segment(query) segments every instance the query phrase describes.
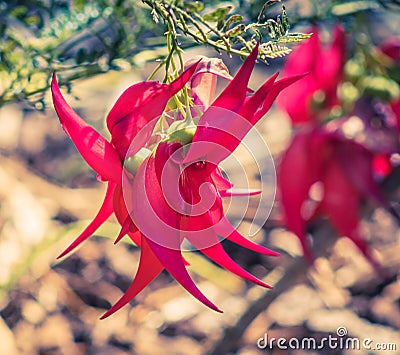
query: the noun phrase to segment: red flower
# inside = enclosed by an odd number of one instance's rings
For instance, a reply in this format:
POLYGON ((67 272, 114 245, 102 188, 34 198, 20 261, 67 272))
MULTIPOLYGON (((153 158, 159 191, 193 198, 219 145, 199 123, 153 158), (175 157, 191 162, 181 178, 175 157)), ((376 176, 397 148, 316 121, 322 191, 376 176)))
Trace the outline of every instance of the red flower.
POLYGON ((312 258, 306 234, 306 225, 314 215, 325 214, 340 235, 349 237, 370 260, 374 261, 359 232, 360 209, 363 201, 369 199, 389 210, 398 219, 398 214, 387 202, 373 176, 374 155, 362 145, 346 138, 339 133, 330 131, 325 126, 300 131, 294 137, 289 147, 283 155, 278 173, 278 181, 283 209, 286 219, 287 227, 298 236, 302 244, 305 256, 310 262, 312 258), (313 187, 318 187, 317 193, 312 193, 313 187))
POLYGON ((391 37, 386 39, 381 43, 379 47, 382 52, 386 55, 392 59, 398 64, 399 64, 400 58, 400 38, 398 37, 391 37))
POLYGON ((364 254, 375 263, 359 232, 360 209, 363 201, 369 199, 383 206, 398 218, 398 214, 389 204, 383 196, 375 179, 377 174, 386 174, 388 170, 388 156, 398 150, 398 139, 393 134, 393 114, 387 105, 379 105, 366 98, 359 99, 354 106, 352 113, 347 117, 326 122, 331 108, 339 103, 337 95, 337 88, 342 79, 345 44, 344 32, 341 26, 336 26, 331 45, 323 51, 318 35, 318 30, 314 28, 314 35, 306 42, 299 45, 286 62, 283 72, 289 74, 297 70, 309 70, 310 74, 289 88, 286 95, 278 98, 277 102, 280 108, 286 111, 297 129, 288 148, 283 155, 278 173, 278 183, 284 216, 288 228, 299 237, 306 259, 313 261, 306 235, 306 226, 312 217, 322 214, 326 215, 339 234, 351 238, 364 254))
POLYGON ((283 71, 284 75, 293 75, 296 73, 310 72, 307 76, 289 88, 284 96, 280 96, 277 100, 278 107, 287 112, 293 124, 318 121, 322 114, 327 110, 338 104, 337 92, 337 87, 341 79, 343 70, 345 46, 345 40, 344 31, 341 26, 335 26, 333 43, 327 48, 322 48, 318 27, 313 28, 313 34, 310 39, 300 44, 287 59, 283 71))
MULTIPOLYGON (((65 255, 86 239, 114 212, 122 227, 117 241, 127 234, 142 249, 137 273, 131 285, 121 298, 102 318, 109 316, 131 300, 165 268, 186 290, 203 303, 216 311, 221 311, 204 296, 191 279, 186 269, 187 265, 181 254, 182 241, 188 240, 205 255, 221 266, 242 277, 265 287, 271 287, 241 268, 227 255, 217 237, 225 238, 254 251, 269 255, 277 254, 252 242, 238 233, 225 218, 221 198, 236 194, 229 181, 225 180, 218 168, 218 164, 232 152, 255 123, 268 111, 279 92, 300 78, 298 75, 275 82, 276 74, 252 95, 246 96, 249 79, 254 66, 258 50, 257 46, 234 77, 216 100, 202 113, 196 126, 189 119, 173 122, 164 136, 154 136, 153 131, 161 115, 168 116, 164 111, 169 99, 194 77, 191 83, 193 92, 202 103, 209 104, 200 91, 197 80, 213 71, 204 70, 204 65, 195 63, 170 84, 147 81, 133 85, 121 95, 107 116, 107 126, 111 134, 110 143, 81 119, 69 106, 60 93, 55 76, 52 83, 53 101, 64 130, 72 139, 83 157, 108 185, 105 199, 96 217, 82 233, 60 256, 65 255)), ((243 193, 252 194, 256 192, 249 191, 243 193)))
MULTIPOLYGON (((388 57, 393 61, 389 65, 392 66, 394 71, 398 73, 400 66, 400 37, 390 37, 385 40, 380 44, 379 49, 388 57)), ((396 97, 391 103, 391 107, 397 119, 397 130, 400 135, 400 97, 396 97)), ((400 76, 396 75, 398 81, 399 77, 400 76)))

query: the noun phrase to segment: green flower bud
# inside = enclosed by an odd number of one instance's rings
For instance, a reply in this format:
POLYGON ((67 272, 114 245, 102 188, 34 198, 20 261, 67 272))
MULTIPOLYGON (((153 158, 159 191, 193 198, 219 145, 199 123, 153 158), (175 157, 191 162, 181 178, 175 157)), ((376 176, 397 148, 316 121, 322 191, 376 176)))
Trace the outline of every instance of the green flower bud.
MULTIPOLYGON (((168 135, 168 141, 171 142, 178 142, 182 144, 183 146, 192 142, 196 130, 196 126, 188 126, 183 128, 176 130, 172 132, 168 135)), ((173 126, 171 125, 170 129, 173 126)))
POLYGON ((126 159, 124 163, 124 167, 131 173, 135 175, 143 161, 151 154, 151 150, 150 150, 146 148, 141 148, 136 154, 126 159))

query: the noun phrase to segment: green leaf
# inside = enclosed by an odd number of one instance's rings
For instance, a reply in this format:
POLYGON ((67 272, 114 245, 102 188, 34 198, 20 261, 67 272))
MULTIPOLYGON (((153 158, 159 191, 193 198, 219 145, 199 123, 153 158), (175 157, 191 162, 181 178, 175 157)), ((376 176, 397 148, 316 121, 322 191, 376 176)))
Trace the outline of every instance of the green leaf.
POLYGON ((282 32, 286 35, 288 33, 290 26, 288 16, 286 12, 286 10, 284 5, 282 5, 281 23, 281 27, 283 31, 282 32))
POLYGON ((183 5, 186 11, 187 11, 190 13, 196 13, 201 12, 204 8, 204 3, 200 1, 185 1, 183 5))
POLYGON ((85 4, 86 0, 74 0, 74 4, 76 8, 76 9, 80 11, 84 9, 85 4))
POLYGON ((233 9, 233 6, 230 5, 225 7, 219 8, 209 13, 204 15, 203 18, 205 21, 214 22, 220 22, 224 20, 229 12, 233 9))
POLYGON ((27 7, 20 5, 22 6, 17 6, 10 12, 10 16, 18 18, 22 18, 22 17, 26 16, 26 15, 28 11, 27 7))
POLYGON ((269 58, 271 59, 285 56, 291 52, 291 49, 283 45, 278 44, 269 42, 269 43, 264 44, 260 45, 259 50, 259 54, 261 59, 269 58))
POLYGON ((244 24, 239 24, 230 30, 226 31, 224 35, 226 37, 235 37, 241 34, 245 31, 246 27, 244 24))
POLYGON ((226 29, 233 24, 239 22, 243 21, 243 17, 241 15, 237 14, 231 16, 227 19, 223 28, 226 29))
POLYGON ((297 43, 309 38, 313 35, 312 34, 296 33, 290 33, 277 39, 277 43, 284 44, 293 43, 297 43))

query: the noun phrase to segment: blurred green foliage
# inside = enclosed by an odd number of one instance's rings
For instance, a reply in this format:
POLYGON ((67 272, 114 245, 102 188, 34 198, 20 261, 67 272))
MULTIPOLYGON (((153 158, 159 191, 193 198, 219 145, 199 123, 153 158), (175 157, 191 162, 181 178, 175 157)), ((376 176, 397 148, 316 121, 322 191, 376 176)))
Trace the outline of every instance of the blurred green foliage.
POLYGON ((218 50, 245 57, 257 42, 261 41, 259 56, 261 60, 283 56, 291 52, 288 44, 301 41, 309 36, 290 32, 290 27, 305 21, 324 21, 333 17, 354 16, 360 12, 388 8, 399 10, 399 0, 363 1, 346 1, 326 0, 309 2, 310 11, 305 15, 301 13, 301 5, 305 2, 287 1, 289 18, 280 0, 253 0, 249 1, 237 0, 228 2, 181 0, 104 0, 96 1, 74 0, 13 0, 0 2, 0 105, 7 102, 26 100, 39 109, 44 109, 43 94, 49 86, 52 72, 56 70, 60 78, 61 85, 70 85, 74 79, 85 78, 112 70, 127 70, 139 61, 162 58, 161 65, 167 64, 166 71, 171 70, 168 65, 173 53, 179 55, 181 49, 196 45, 208 45, 218 50), (167 49, 166 30, 170 35, 167 49))

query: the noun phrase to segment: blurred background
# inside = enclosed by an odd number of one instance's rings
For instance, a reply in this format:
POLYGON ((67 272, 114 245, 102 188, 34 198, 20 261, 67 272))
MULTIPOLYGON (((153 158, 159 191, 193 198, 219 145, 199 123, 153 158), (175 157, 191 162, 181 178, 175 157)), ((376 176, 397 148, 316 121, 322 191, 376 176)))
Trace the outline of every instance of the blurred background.
MULTIPOLYGON (((307 223, 307 237, 311 239, 315 259, 312 265, 305 262, 299 240, 286 224, 279 191, 270 217, 253 240, 282 254, 276 258, 259 255, 224 241, 224 246, 235 261, 256 276, 275 286, 271 291, 248 283, 207 261, 196 252, 187 253, 191 275, 199 286, 225 313, 219 314, 207 309, 185 291, 168 273, 164 272, 128 305, 106 320, 98 319, 127 289, 136 271, 140 250, 126 239, 115 247, 112 243, 121 228, 113 217, 74 253, 57 261, 57 256, 84 228, 98 211, 106 188, 86 164, 60 126, 48 89, 52 71, 57 70, 67 101, 88 122, 108 138, 104 118, 121 92, 135 82, 146 80, 168 52, 163 34, 166 29, 162 18, 158 19, 150 1, 107 0, 97 1, 0 1, 0 354, 215 354, 400 354, 400 234, 397 220, 389 210, 362 197, 358 227, 363 238, 383 269, 377 270, 348 238, 341 238, 326 218, 315 218, 307 223), (259 346, 266 333, 271 338, 321 339, 330 336, 360 339, 361 348, 284 349, 259 346), (371 350, 361 347, 364 338, 371 338, 371 350)), ((331 45, 335 24, 344 25, 346 40, 337 86, 340 114, 323 111, 325 125, 334 120, 343 129, 341 118, 364 117, 353 109, 362 98, 361 111, 375 110, 365 125, 346 125, 350 132, 346 137, 362 143, 374 141, 374 146, 391 148, 377 153, 366 144, 377 158, 373 177, 394 210, 399 210, 399 134, 400 110, 396 111, 400 94, 400 5, 398 1, 302 1, 286 0, 285 4, 292 34, 314 32, 318 25, 321 44, 331 45), (380 44, 390 38, 394 45, 388 49, 380 44)), ((223 16, 240 15, 244 24, 285 21, 280 1, 172 1, 173 5, 193 16, 213 13, 216 8, 229 9, 223 16)), ((302 130, 282 106, 273 108, 257 126, 268 145, 277 167, 295 135, 302 130)), ((282 71, 291 53, 304 42, 271 45, 251 77, 250 88, 255 89, 276 71, 282 71)), ((218 34, 209 32, 207 46, 182 33, 179 44, 185 51, 184 58, 200 54, 221 57, 233 75, 242 62, 238 55, 215 51, 214 44, 220 45, 218 34)), ((246 233, 252 218, 250 213, 238 228, 246 233)), ((226 37, 239 52, 242 43, 236 36, 226 37)), ((248 166, 248 176, 256 185, 260 175, 248 166)), ((277 40, 270 28, 264 26, 264 39, 277 40)), ((211 16, 210 27, 227 19, 211 16)), ((243 40, 249 44, 252 36, 242 32, 243 40)), ((156 78, 163 79, 162 69, 156 78)))

